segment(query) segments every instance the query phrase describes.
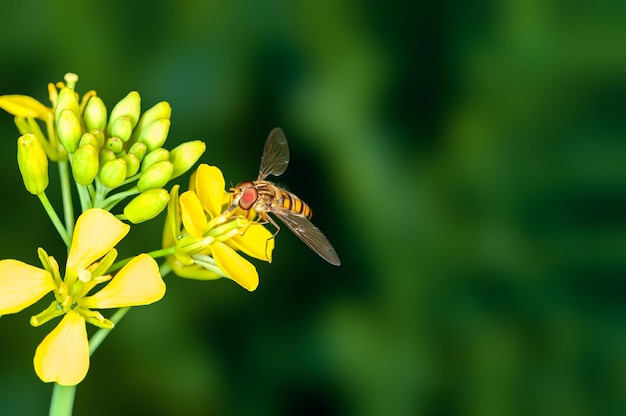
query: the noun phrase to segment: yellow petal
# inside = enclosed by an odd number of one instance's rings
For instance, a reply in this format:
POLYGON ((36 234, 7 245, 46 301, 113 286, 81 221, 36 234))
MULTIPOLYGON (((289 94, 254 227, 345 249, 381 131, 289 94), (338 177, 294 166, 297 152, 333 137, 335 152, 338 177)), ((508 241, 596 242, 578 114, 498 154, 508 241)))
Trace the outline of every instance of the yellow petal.
POLYGON ((272 233, 260 224, 253 223, 245 231, 243 235, 237 235, 228 240, 226 243, 236 250, 241 251, 250 256, 266 261, 271 262, 272 258, 272 253, 274 246, 274 239, 272 233))
POLYGON ((103 256, 109 251, 128 233, 130 226, 122 222, 113 216, 110 212, 97 208, 95 209, 89 209, 80 215, 76 223, 69 255, 67 262, 67 269, 66 274, 73 276, 79 271, 85 269, 95 261, 103 256))
POLYGON ((28 118, 37 118, 45 121, 48 113, 52 112, 52 109, 48 108, 34 98, 29 96, 21 95, 6 95, 0 96, 0 107, 14 116, 28 118))
POLYGON ((202 237, 204 231, 207 225, 207 220, 201 203, 197 195, 194 192, 188 191, 180 195, 181 215, 183 225, 189 234, 198 237, 202 237))
POLYGON ((40 300, 43 296, 55 288, 55 283, 51 274, 47 271, 16 260, 2 260, 0 263, 0 316, 3 315, 18 312, 40 300))
POLYGON ((69 311, 53 331, 45 337, 36 350, 34 358, 35 371, 41 380, 45 382, 55 382, 59 384, 68 386, 80 383, 86 375, 89 367, 89 349, 84 317, 73 311, 69 311))
POLYGON ((89 309, 94 308, 98 309, 145 305, 150 304, 159 300, 164 296, 166 288, 160 274, 158 265, 154 259, 146 254, 140 254, 127 263, 104 288, 95 294, 84 298, 79 301, 79 305, 89 309))
POLYGON ((214 242, 211 246, 213 257, 217 264, 224 272, 227 276, 249 291, 253 291, 257 288, 259 281, 258 274, 254 266, 226 244, 219 242, 214 242))
POLYGON ((225 181, 222 172, 216 167, 205 164, 201 164, 197 170, 195 178, 195 186, 196 192, 205 210, 214 218, 222 213, 222 203, 225 192, 225 181))

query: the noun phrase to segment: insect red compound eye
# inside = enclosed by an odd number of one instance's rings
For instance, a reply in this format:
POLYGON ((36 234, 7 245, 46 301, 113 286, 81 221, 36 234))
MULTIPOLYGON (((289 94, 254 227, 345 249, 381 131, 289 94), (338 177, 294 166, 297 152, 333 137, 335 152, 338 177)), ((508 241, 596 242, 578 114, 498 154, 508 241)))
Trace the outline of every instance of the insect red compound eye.
POLYGON ((241 209, 246 210, 250 210, 258 199, 258 193, 255 187, 249 187, 244 190, 238 204, 241 209))

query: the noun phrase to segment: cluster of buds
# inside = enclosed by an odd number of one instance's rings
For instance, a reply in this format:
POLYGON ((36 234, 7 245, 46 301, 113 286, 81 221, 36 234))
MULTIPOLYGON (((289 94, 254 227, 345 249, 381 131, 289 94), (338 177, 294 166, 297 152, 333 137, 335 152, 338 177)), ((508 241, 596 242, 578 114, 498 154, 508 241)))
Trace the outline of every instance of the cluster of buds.
POLYGON ((138 92, 131 92, 114 106, 109 115, 103 101, 93 90, 81 97, 73 90, 78 78, 75 74, 66 74, 64 83, 48 86, 53 108, 46 107, 30 97, 16 96, 10 103, 15 105, 16 124, 22 135, 18 142, 18 160, 26 188, 33 194, 42 193, 48 185, 47 170, 47 159, 54 161, 69 160, 73 176, 78 186, 83 208, 102 208, 109 210, 126 197, 135 196, 124 208, 124 215, 131 223, 139 223, 155 217, 168 205, 169 193, 164 187, 170 180, 179 176, 191 168, 205 150, 205 143, 199 140, 186 142, 171 150, 164 148, 170 125, 171 107, 166 101, 160 102, 141 114, 141 99, 138 92), (35 119, 45 121, 47 128, 47 136, 43 134, 35 119), (34 102, 19 102, 28 99, 34 102))

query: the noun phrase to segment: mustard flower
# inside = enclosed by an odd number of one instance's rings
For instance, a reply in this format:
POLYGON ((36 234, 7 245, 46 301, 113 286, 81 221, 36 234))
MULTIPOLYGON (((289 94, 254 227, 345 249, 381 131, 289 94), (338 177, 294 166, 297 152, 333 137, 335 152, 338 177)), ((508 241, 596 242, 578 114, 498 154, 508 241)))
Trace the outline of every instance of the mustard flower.
POLYGON ((68 256, 64 279, 60 276, 59 266, 54 257, 48 256, 43 249, 39 249, 39 256, 43 264, 43 268, 34 267, 17 260, 9 259, 0 261, 0 315, 18 312, 38 301, 51 291, 56 298, 47 309, 31 318, 31 325, 38 326, 57 316, 65 315, 54 330, 48 334, 36 349, 34 360, 35 372, 45 382, 56 382, 62 385, 76 385, 86 377, 89 366, 89 347, 85 322, 88 322, 102 328, 112 328, 114 324, 93 309, 107 309, 151 304, 161 299, 165 293, 165 285, 160 275, 156 261, 146 254, 141 254, 131 260, 113 276, 105 274, 118 254, 114 247, 128 232, 131 226, 121 222, 110 213, 101 209, 89 209, 78 218, 68 256), (97 285, 104 282, 109 282, 94 294, 89 294, 97 285))
POLYGON ((259 279, 256 267, 238 253, 240 252, 255 258, 270 262, 274 243, 272 234, 262 225, 254 221, 242 211, 227 212, 231 195, 225 191, 225 182, 222 173, 217 167, 202 164, 192 176, 189 190, 178 196, 177 186, 170 193, 170 200, 163 238, 163 247, 175 247, 174 255, 167 258, 174 272, 180 277, 207 280, 225 277, 230 278, 249 291, 254 291, 258 287, 259 279))

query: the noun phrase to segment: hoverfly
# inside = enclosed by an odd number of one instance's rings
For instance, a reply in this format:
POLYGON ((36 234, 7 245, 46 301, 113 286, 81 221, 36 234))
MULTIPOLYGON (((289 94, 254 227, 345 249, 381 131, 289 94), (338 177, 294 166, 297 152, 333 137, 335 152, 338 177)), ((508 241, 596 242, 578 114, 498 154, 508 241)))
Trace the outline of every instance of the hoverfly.
POLYGON ((333 265, 340 265, 340 261, 335 250, 319 229, 310 222, 312 211, 306 203, 295 195, 264 179, 269 175, 278 176, 285 172, 289 161, 289 151, 287 141, 283 131, 279 128, 274 128, 269 134, 265 143, 257 181, 243 181, 233 188, 232 202, 229 211, 234 210, 237 206, 246 211, 252 209, 265 221, 270 223, 277 228, 276 235, 280 229, 279 225, 267 214, 271 212, 278 218, 298 237, 317 254, 333 265))

